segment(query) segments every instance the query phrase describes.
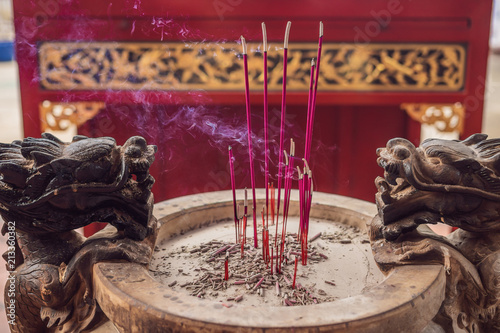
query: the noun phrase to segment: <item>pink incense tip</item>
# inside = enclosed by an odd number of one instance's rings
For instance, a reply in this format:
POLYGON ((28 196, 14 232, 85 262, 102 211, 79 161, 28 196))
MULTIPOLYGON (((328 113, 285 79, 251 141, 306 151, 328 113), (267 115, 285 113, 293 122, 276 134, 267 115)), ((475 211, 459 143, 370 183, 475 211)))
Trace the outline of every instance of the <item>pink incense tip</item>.
POLYGON ((243 51, 243 54, 246 55, 247 53, 247 47, 245 39, 242 35, 240 38, 241 38, 242 47, 243 51))
POLYGON ((263 52, 267 52, 267 37, 266 26, 264 22, 262 22, 262 26, 263 40, 263 52))
POLYGON ((291 25, 291 21, 288 21, 287 24, 285 32, 284 43, 284 48, 286 49, 288 48, 289 38, 290 31, 291 25))
POLYGON ((319 37, 322 37, 323 35, 323 23, 324 22, 320 21, 319 32, 319 37))
POLYGON ((308 173, 309 169, 310 170, 307 160, 304 158, 302 159, 304 163, 304 170, 308 170, 303 173, 308 173))

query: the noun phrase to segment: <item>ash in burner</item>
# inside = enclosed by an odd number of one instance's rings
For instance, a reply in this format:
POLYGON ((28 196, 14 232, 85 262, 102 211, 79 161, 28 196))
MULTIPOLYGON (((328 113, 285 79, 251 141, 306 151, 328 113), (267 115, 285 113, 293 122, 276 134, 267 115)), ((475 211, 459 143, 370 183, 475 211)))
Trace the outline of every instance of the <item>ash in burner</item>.
MULTIPOLYGON (((281 272, 276 274, 276 254, 271 265, 263 260, 262 248, 255 249, 252 245, 253 239, 248 238, 244 250, 244 257, 241 256, 241 244, 234 244, 234 226, 230 223, 208 227, 164 242, 156 247, 151 267, 152 274, 168 287, 184 291, 188 296, 218 301, 229 307, 236 303, 257 306, 264 304, 271 306, 288 306, 309 305, 332 301, 359 293, 368 285, 374 284, 381 280, 381 275, 369 258, 370 246, 365 234, 356 228, 336 223, 327 223, 314 220, 312 227, 316 233, 310 239, 308 247, 308 265, 303 267, 300 262, 301 246, 296 233, 288 233, 281 272), (299 258, 295 287, 293 289, 293 282, 295 258, 299 258), (227 254, 229 278, 225 281, 225 264, 227 254), (212 235, 222 236, 209 241, 212 235)), ((290 223, 291 231, 298 227, 298 218, 292 217, 290 223)), ((270 237, 270 241, 274 244, 274 237, 270 237)))

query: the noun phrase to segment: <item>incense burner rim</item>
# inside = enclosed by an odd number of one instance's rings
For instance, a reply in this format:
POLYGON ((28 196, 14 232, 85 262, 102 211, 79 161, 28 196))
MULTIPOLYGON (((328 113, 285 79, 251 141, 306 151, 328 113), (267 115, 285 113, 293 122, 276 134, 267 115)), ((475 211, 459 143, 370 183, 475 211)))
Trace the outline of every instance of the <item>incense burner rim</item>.
MULTIPOLYGON (((136 327, 144 327, 152 330, 173 329, 179 331, 188 327, 194 332, 208 329, 217 330, 222 328, 226 331, 263 329, 284 330, 294 327, 305 331, 319 328, 353 332, 357 329, 376 332, 384 328, 407 327, 410 317, 414 327, 424 328, 437 312, 444 298, 445 275, 442 267, 438 265, 412 266, 398 267, 381 283, 359 295, 317 305, 290 307, 251 307, 240 305, 226 308, 219 302, 198 299, 167 288, 151 276, 147 269, 139 265, 126 263, 98 263, 94 268, 97 299, 103 310, 113 323, 121 329, 126 331, 136 327), (307 308, 307 317, 303 314, 307 308), (126 316, 120 315, 124 313, 131 314, 126 316)), ((158 203, 155 208, 155 214, 160 224, 160 240, 171 232, 170 228, 177 229, 188 221, 188 216, 193 213, 206 217, 203 211, 213 209, 217 211, 226 210, 222 220, 228 220, 232 211, 231 191, 220 191, 177 198, 158 203)), ((359 225, 368 222, 377 211, 374 204, 355 199, 337 195, 314 192, 311 216, 339 214, 345 216, 343 223, 356 218, 359 225)), ((263 200, 266 192, 257 190, 257 200, 263 200)), ((238 198, 243 198, 242 192, 237 192, 238 198)))

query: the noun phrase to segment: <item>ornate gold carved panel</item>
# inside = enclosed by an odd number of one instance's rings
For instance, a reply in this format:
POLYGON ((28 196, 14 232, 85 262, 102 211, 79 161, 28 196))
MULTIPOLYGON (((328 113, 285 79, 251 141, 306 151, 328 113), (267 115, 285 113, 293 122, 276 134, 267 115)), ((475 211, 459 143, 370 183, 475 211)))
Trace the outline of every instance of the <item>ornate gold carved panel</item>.
MULTIPOLYGON (((201 89, 215 91, 244 90, 241 46, 236 43, 180 43, 82 42, 75 43, 57 42, 45 42, 40 45, 40 85, 47 90, 108 90, 184 90, 201 89)), ((464 86, 466 49, 462 44, 378 44, 325 43, 323 49, 318 89, 325 91, 345 90, 366 91, 458 91, 464 86)), ((289 45, 288 90, 308 91, 310 59, 316 57, 317 43, 293 43, 289 45)), ((280 90, 282 77, 282 55, 281 44, 274 43, 268 53, 269 90, 280 90)), ((263 76, 261 46, 257 44, 249 44, 249 64, 250 86, 253 90, 262 89, 263 76)))
POLYGON ((423 124, 435 125, 437 129, 442 132, 452 132, 457 131, 462 134, 464 128, 465 108, 461 103, 449 104, 442 104, 436 103, 432 104, 426 103, 401 103, 401 108, 406 111, 411 118, 423 124))
POLYGON ((71 124, 79 126, 92 118, 99 113, 99 111, 105 107, 105 102, 73 102, 69 103, 61 102, 52 102, 46 100, 39 104, 40 120, 42 132, 49 130, 58 131, 64 131, 68 129, 71 124))

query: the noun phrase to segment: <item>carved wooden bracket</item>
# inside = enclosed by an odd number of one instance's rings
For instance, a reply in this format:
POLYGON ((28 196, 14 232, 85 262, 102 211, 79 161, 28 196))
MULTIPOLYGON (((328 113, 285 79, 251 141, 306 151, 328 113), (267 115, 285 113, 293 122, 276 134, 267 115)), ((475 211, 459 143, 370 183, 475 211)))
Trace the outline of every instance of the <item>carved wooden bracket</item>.
POLYGON ((54 102, 46 100, 39 104, 40 120, 42 133, 48 130, 61 131, 65 131, 72 124, 80 126, 97 115, 105 107, 105 103, 100 101, 65 102, 54 102))
POLYGON ((432 104, 428 103, 405 103, 401 104, 401 109, 405 110, 411 118, 423 124, 435 125, 440 132, 452 132, 457 131, 462 134, 464 126, 465 108, 462 104, 458 102, 454 104, 436 103, 432 104))

